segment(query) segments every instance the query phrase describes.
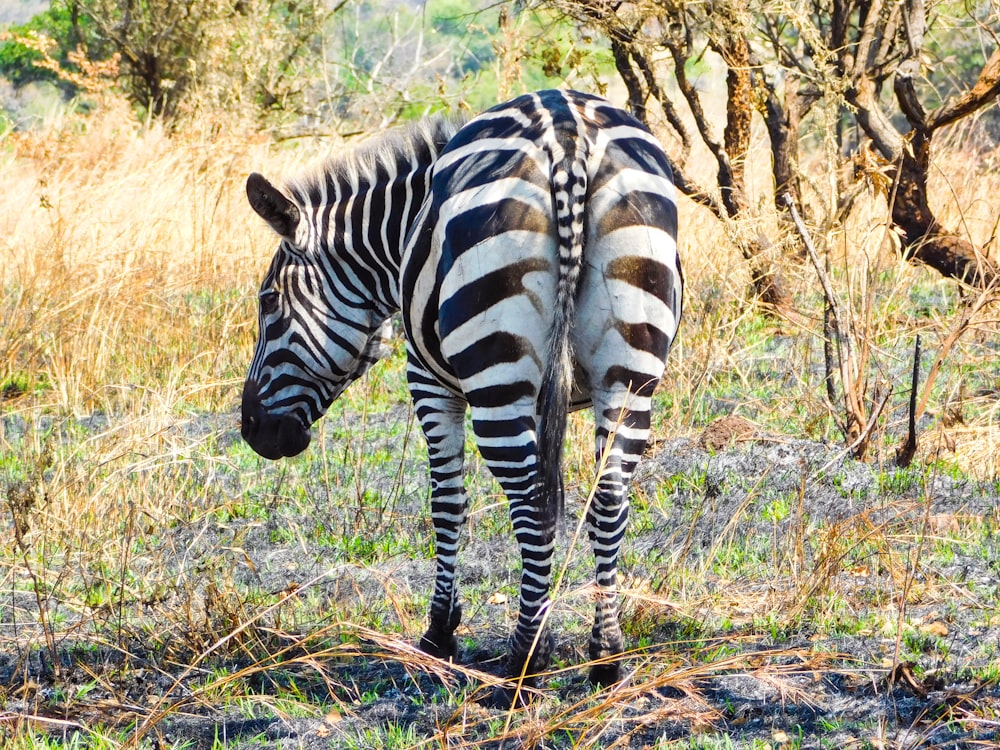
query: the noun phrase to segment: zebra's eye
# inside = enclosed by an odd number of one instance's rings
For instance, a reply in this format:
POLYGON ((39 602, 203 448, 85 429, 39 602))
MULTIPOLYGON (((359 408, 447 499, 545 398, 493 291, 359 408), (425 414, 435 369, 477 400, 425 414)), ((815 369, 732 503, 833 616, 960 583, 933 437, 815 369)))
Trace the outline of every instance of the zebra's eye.
POLYGON ((278 307, 278 292, 273 289, 269 289, 259 292, 259 301, 262 314, 269 315, 277 311, 278 307))

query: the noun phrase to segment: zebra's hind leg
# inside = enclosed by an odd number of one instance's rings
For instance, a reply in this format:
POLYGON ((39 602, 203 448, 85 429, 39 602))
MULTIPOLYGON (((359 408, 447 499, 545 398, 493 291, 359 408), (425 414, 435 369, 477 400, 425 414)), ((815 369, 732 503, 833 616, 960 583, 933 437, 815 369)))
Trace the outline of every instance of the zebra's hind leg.
POLYGON ((537 447, 535 437, 534 402, 526 400, 523 404, 513 404, 502 410, 473 408, 473 421, 479 450, 491 472, 503 489, 508 499, 510 515, 522 562, 518 619, 510 639, 510 649, 504 675, 514 681, 515 687, 500 687, 493 693, 492 704, 505 708, 515 704, 524 705, 530 698, 529 691, 538 684, 536 675, 547 669, 553 648, 553 641, 544 623, 548 605, 555 532, 554 527, 547 515, 537 507, 536 498, 537 447), (488 415, 504 417, 495 421, 483 417, 488 415))
POLYGON ((587 511, 587 529, 595 559, 597 592, 595 618, 589 642, 589 657, 595 662, 590 671, 590 682, 605 687, 618 682, 621 676, 620 656, 625 649, 619 620, 619 596, 617 586, 618 558, 628 519, 628 485, 637 462, 645 447, 648 438, 650 421, 649 398, 625 395, 625 400, 612 400, 600 406, 595 398, 596 430, 596 452, 598 464, 601 468, 596 491, 587 511))
POLYGON ((419 642, 419 649, 441 659, 456 659, 458 649, 454 633, 461 619, 462 611, 457 601, 456 566, 459 536, 466 519, 468 500, 464 485, 464 418, 466 403, 441 387, 418 367, 411 365, 407 373, 416 413, 427 443, 430 471, 432 520, 435 533, 436 574, 429 615, 429 627, 419 642))
POLYGON ((514 705, 525 706, 530 700, 530 690, 538 685, 537 676, 548 667, 554 647, 554 639, 545 622, 548 607, 552 557, 554 552, 554 528, 538 515, 537 510, 525 502, 511 502, 511 515, 522 558, 522 568, 518 619, 510 639, 510 649, 504 675, 514 680, 514 687, 501 687, 494 692, 493 705, 504 708, 514 705))

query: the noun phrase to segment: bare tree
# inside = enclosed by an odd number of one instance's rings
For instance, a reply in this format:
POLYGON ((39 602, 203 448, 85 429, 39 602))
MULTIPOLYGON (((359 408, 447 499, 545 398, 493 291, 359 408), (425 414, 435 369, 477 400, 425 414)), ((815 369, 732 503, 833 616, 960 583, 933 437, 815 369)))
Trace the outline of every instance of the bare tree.
POLYGON ((758 228, 756 210, 747 193, 745 171, 755 99, 750 38, 755 22, 745 3, 727 0, 702 5, 673 0, 646 4, 585 0, 556 0, 545 4, 585 25, 599 29, 609 40, 618 74, 628 90, 628 106, 635 116, 653 129, 651 107, 657 107, 679 146, 671 152, 678 189, 722 219, 745 221, 749 230, 735 234, 736 243, 747 261, 755 292, 764 303, 780 309, 789 306, 789 297, 773 255, 771 240, 758 228), (711 121, 704 95, 688 77, 687 62, 701 55, 706 47, 718 54, 726 68, 726 120, 720 129, 711 121), (716 185, 703 185, 692 174, 690 159, 696 140, 706 146, 716 165, 716 185), (656 61, 665 51, 669 62, 664 66, 656 61), (671 75, 676 86, 668 86, 664 78, 671 75))
MULTIPOLYGON (((617 0, 540 0, 540 4, 601 32, 609 41, 617 70, 628 91, 630 110, 649 125, 651 107, 658 107, 679 145, 673 152, 679 189, 723 218, 745 220, 754 226, 755 210, 747 196, 743 167, 748 149, 751 117, 758 111, 766 124, 771 149, 774 203, 783 210, 785 193, 802 206, 798 146, 803 121, 819 102, 839 112, 839 125, 854 122, 883 161, 882 169, 891 182, 892 220, 899 230, 905 257, 931 265, 943 275, 984 287, 997 276, 997 267, 982 250, 937 220, 928 197, 933 138, 942 129, 994 102, 1000 94, 1000 51, 996 50, 1000 13, 994 4, 985 19, 968 15, 967 24, 979 24, 986 44, 995 48, 979 72, 976 83, 932 108, 925 103, 942 97, 925 79, 923 64, 925 39, 942 3, 931 0, 826 0, 687 3, 682 0, 621 1, 617 0), (727 89, 726 121, 720 134, 707 115, 702 95, 687 78, 687 62, 711 50, 725 65, 727 89), (688 161, 694 139, 701 139, 717 163, 716 186, 699 185, 691 176, 688 161)), ((769 259, 770 241, 758 231, 750 231, 737 240, 748 261, 756 290, 763 300, 782 307, 787 301, 779 271, 769 259)), ((867 147, 860 139, 841 138, 845 159, 867 147)), ((846 209, 848 190, 839 199, 846 209)))
MULTIPOLYGON (((923 61, 926 33, 941 2, 918 0, 887 2, 883 0, 811 0, 807 12, 791 17, 777 13, 761 13, 759 24, 775 58, 800 81, 806 80, 806 102, 812 97, 842 97, 842 114, 855 122, 884 162, 885 175, 891 179, 891 217, 899 232, 906 257, 925 263, 943 275, 985 287, 997 276, 996 266, 967 239, 942 225, 934 214, 928 195, 933 136, 942 129, 994 102, 1000 93, 1000 50, 995 49, 980 70, 975 85, 928 111, 925 101, 942 98, 928 82, 923 61)), ((982 27, 995 48, 996 32, 985 23, 982 27)), ((842 145, 856 152, 862 146, 861 142, 842 145)), ((1000 22, 994 10, 993 27, 1000 22)), ((981 23, 970 15, 968 23, 981 23)))

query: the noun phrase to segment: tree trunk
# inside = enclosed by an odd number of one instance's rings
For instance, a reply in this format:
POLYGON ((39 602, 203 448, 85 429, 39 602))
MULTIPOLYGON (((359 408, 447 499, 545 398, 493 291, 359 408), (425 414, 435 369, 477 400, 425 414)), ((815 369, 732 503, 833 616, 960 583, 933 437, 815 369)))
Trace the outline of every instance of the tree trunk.
MULTIPOLYGON (((727 120, 724 132, 724 148, 716 154, 719 165, 718 179, 725 209, 731 219, 752 219, 754 211, 747 198, 745 175, 745 167, 750 145, 751 127, 754 105, 751 72, 751 57, 750 46, 745 35, 732 32, 715 45, 727 66, 727 120)), ((792 299, 787 290, 779 267, 768 258, 773 246, 765 236, 758 232, 754 237, 739 241, 740 249, 747 261, 754 293, 762 302, 778 311, 789 309, 792 299)))
POLYGON ((945 276, 979 287, 985 287, 996 280, 998 271, 995 265, 979 253, 971 242, 942 227, 933 214, 928 201, 927 188, 930 159, 930 139, 915 133, 909 149, 903 148, 896 177, 897 187, 892 209, 892 221, 903 231, 904 257, 922 262, 945 276))

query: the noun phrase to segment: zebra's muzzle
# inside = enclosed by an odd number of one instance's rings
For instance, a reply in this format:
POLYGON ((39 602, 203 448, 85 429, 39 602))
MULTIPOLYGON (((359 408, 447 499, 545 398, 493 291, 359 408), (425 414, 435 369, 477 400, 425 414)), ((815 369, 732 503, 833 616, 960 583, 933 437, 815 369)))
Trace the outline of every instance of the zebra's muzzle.
POLYGON ((310 431, 297 416, 289 414, 271 414, 264 409, 258 397, 249 388, 245 386, 242 403, 242 412, 241 433, 244 440, 262 457, 273 460, 296 455, 304 451, 309 444, 311 437, 310 431))

